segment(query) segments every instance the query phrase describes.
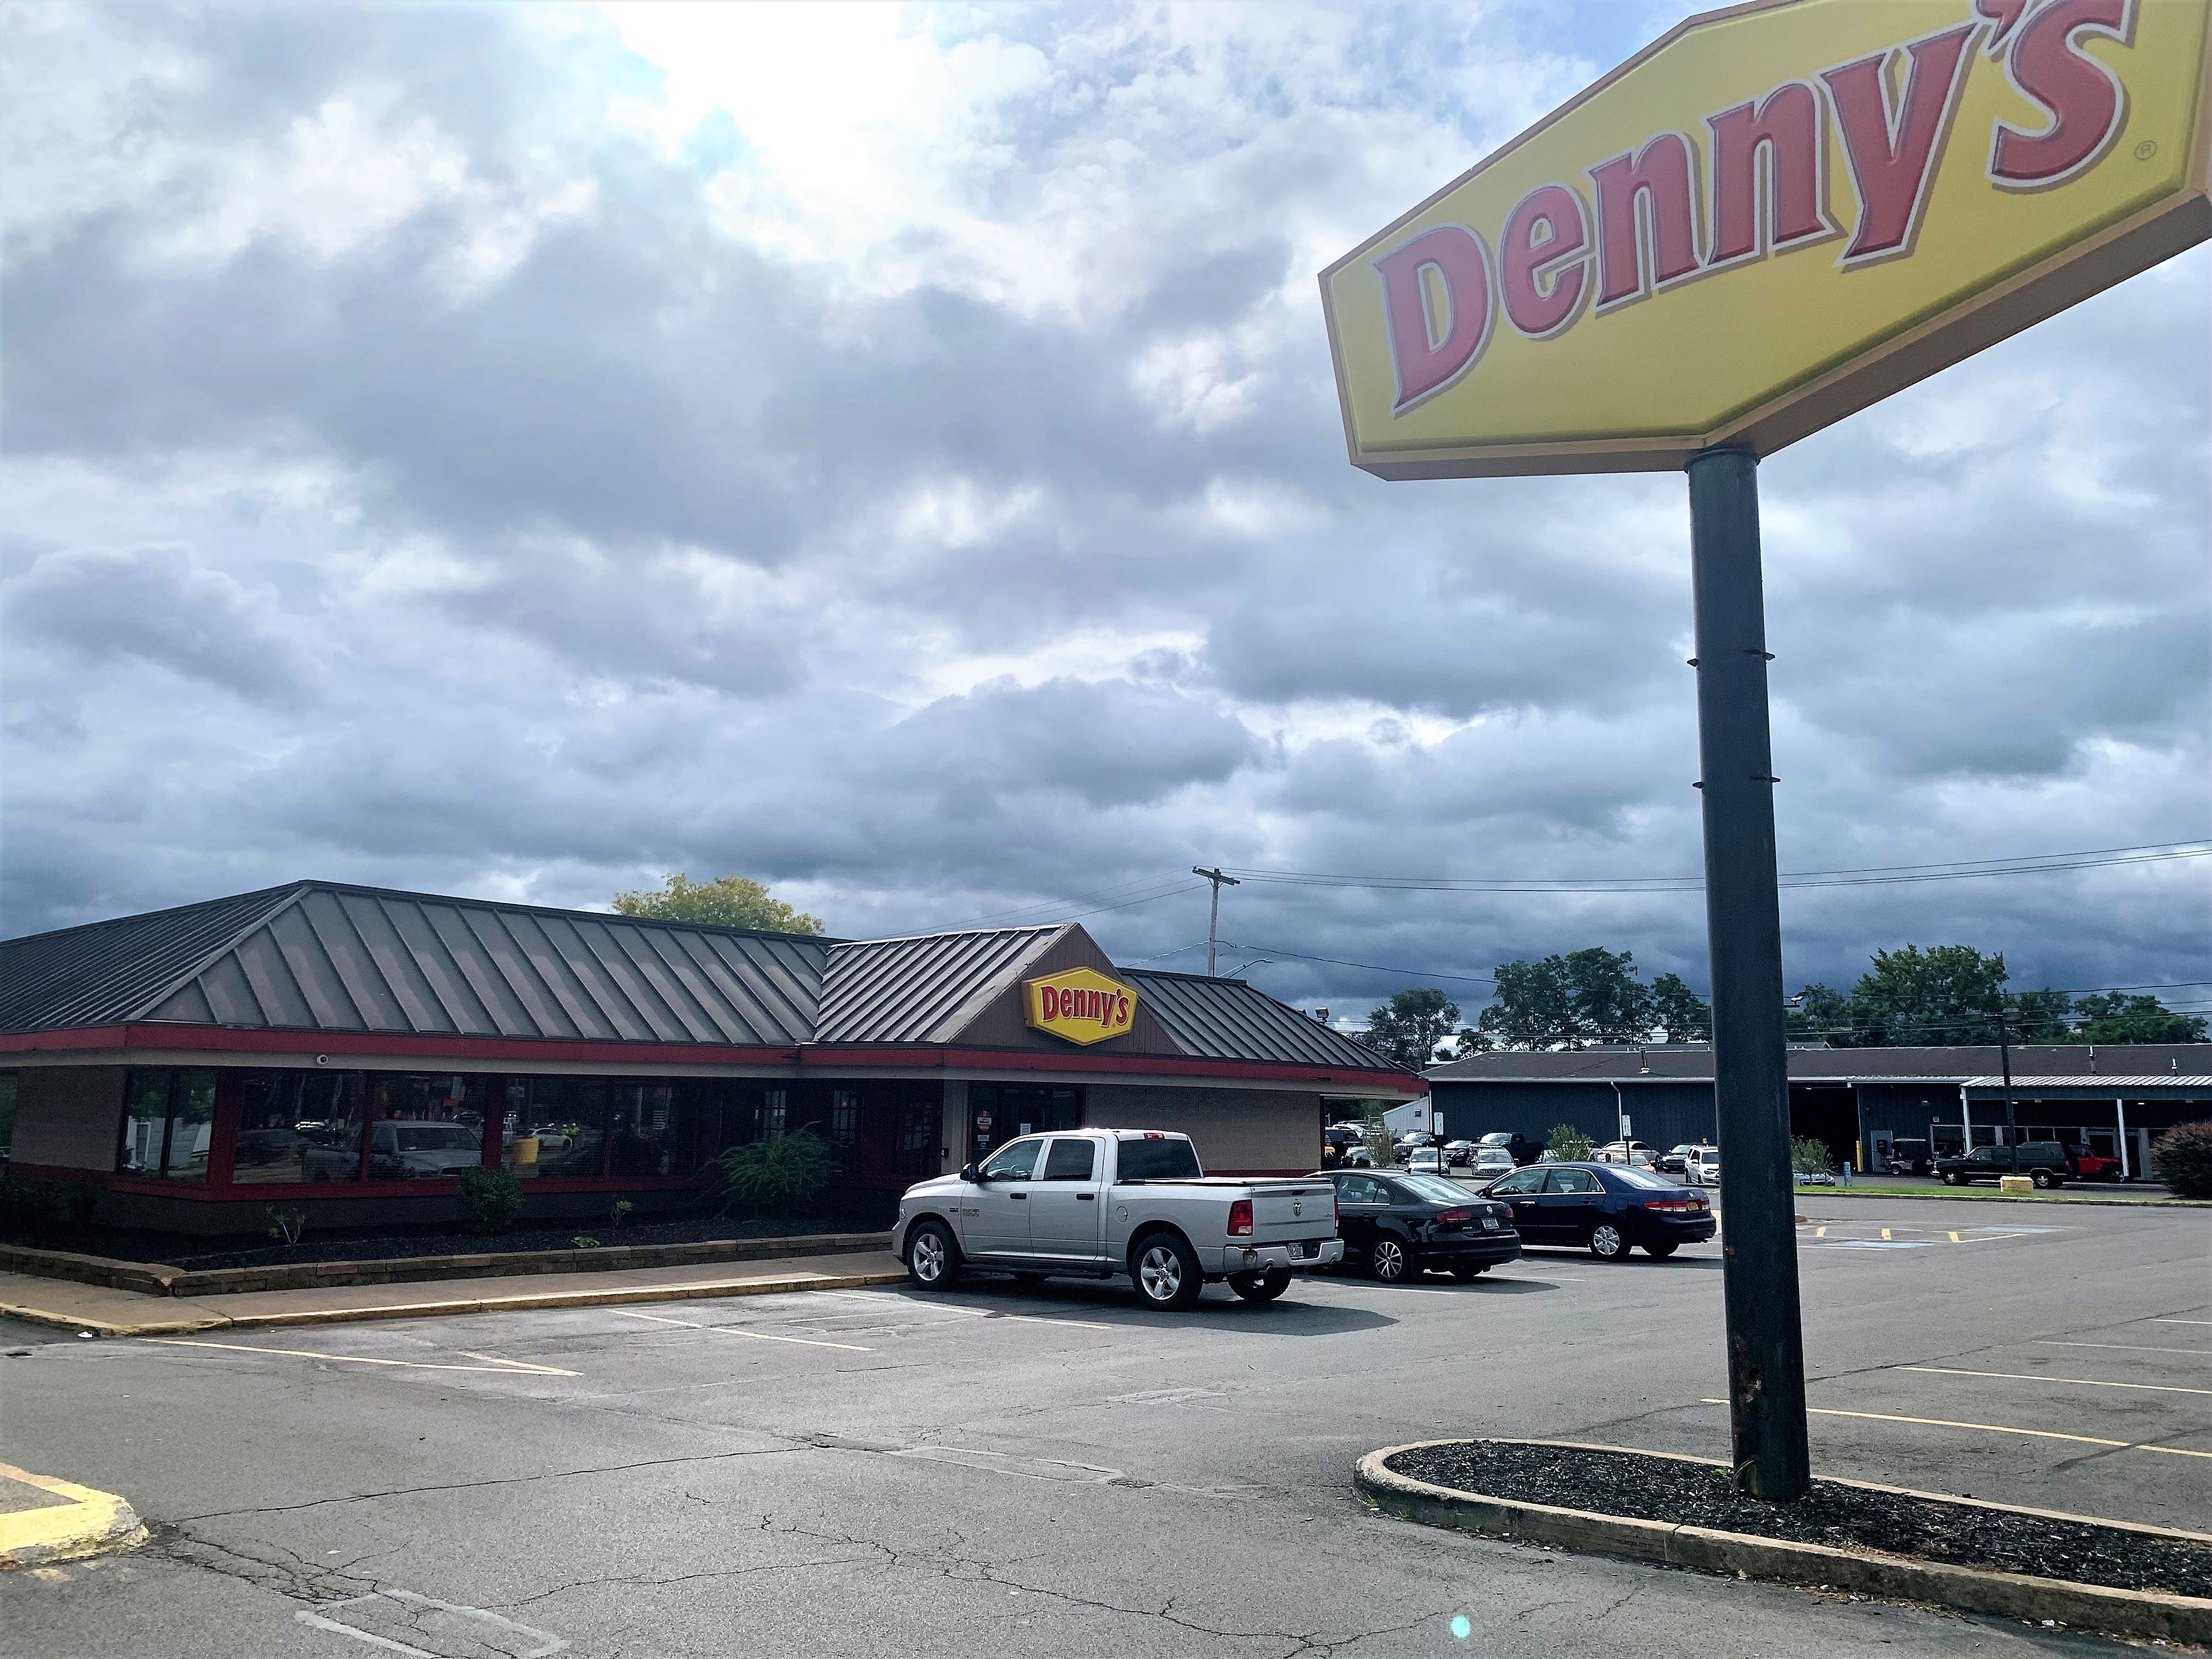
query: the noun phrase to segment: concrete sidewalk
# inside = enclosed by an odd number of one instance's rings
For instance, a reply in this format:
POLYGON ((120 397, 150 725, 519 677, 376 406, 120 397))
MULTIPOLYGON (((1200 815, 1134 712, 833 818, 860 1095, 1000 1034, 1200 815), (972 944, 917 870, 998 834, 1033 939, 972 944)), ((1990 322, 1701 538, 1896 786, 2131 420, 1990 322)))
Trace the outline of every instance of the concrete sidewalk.
POLYGON ((901 1261, 886 1250, 804 1258, 803 1269, 787 1260, 726 1265, 720 1271, 685 1267, 535 1275, 522 1281, 506 1276, 493 1279, 246 1292, 179 1299, 11 1273, 0 1273, 0 1315, 105 1337, 167 1335, 222 1328, 240 1328, 702 1298, 865 1286, 898 1282, 905 1277, 901 1261))

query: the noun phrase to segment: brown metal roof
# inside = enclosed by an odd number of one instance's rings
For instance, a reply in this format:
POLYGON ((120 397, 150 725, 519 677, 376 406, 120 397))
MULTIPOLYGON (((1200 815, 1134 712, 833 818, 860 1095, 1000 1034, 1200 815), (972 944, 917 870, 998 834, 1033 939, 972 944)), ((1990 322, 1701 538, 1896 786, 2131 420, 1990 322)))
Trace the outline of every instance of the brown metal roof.
MULTIPOLYGON (((1492 1053, 1431 1067, 1422 1074, 1432 1082, 1538 1081, 1711 1081, 1714 1073, 1711 1046, 1656 1044, 1642 1049, 1492 1053)), ((1999 1073, 2003 1065, 2000 1048, 1995 1044, 1948 1047, 1888 1047, 1858 1048, 1790 1048, 1787 1054, 1790 1078, 1796 1082, 1911 1081, 1948 1084, 1999 1073)), ((2050 1079, 2071 1079, 2091 1083, 2110 1076, 2203 1073, 2212 1068, 2212 1044, 2014 1045, 2010 1049, 2012 1072, 2050 1079)))
POLYGON ((1122 970, 1148 1000, 1154 1014, 1186 1052, 1206 1058, 1297 1063, 1355 1071, 1396 1071, 1382 1055, 1237 980, 1148 970, 1122 970))
POLYGON ((892 939, 841 943, 830 949, 814 1040, 823 1043, 939 1043, 951 1041, 987 1003, 1019 979, 1026 967, 1066 930, 1062 926, 927 934, 892 939))

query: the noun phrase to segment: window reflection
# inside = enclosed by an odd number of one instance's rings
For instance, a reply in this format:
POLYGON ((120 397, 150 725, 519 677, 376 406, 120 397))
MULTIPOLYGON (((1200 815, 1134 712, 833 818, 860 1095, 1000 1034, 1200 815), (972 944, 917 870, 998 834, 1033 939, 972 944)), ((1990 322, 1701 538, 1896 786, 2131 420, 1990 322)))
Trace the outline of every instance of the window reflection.
POLYGON ((127 1074, 122 1139, 117 1168, 119 1173, 173 1181, 204 1182, 212 1139, 216 1073, 206 1070, 143 1070, 127 1074))

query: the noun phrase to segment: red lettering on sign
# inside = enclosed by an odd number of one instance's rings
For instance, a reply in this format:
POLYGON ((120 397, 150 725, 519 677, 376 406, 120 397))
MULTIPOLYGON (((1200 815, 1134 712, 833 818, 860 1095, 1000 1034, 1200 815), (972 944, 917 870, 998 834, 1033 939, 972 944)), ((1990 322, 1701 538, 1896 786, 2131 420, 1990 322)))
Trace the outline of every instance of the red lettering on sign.
POLYGON ((1060 994, 1058 988, 1045 984, 1040 988, 1041 1019, 1048 1023, 1056 1022, 1060 1015, 1060 994))
POLYGON ((2136 7, 2133 0, 2053 0, 2035 12, 2014 39, 2004 64, 2013 88, 2048 113, 2042 131, 2029 132, 2001 119, 1995 124, 1987 174, 1995 185, 2014 191, 2047 188, 2071 179, 2101 158, 2125 123, 2125 89, 2109 67, 2080 49, 2083 37, 2095 33, 2131 46, 2136 7))
POLYGON ((1827 214, 1826 161, 1828 151, 1822 104, 1818 92, 1807 82, 1791 81, 1765 95, 1705 118, 1710 133, 1711 240, 1708 265, 1726 264, 1832 235, 1838 230, 1827 214))
POLYGON ((1455 383, 1479 359, 1492 331, 1493 310, 1488 251, 1478 235, 1462 225, 1447 224, 1425 231, 1371 262, 1381 283, 1397 393, 1392 413, 1398 415, 1455 383))
POLYGON ((1554 183, 1533 190, 1508 215, 1498 240, 1499 282, 1504 313, 1516 331, 1533 339, 1547 339, 1569 328, 1579 314, 1588 284, 1587 258, 1589 241, 1587 212, 1579 191, 1554 183))
POLYGON ((1130 999, 1125 994, 1117 996, 1117 1004, 1118 1012, 1116 1023, 1125 1025, 1129 1024, 1132 1017, 1132 1006, 1130 999))
POLYGON ((1587 170, 1595 189, 1599 286, 1597 306, 1601 311, 1638 300, 1651 292, 1696 273, 1700 269, 1692 143, 1683 134, 1670 131, 1656 135, 1632 155, 1626 152, 1587 170))
POLYGON ((1969 22, 1822 72, 1860 205, 1856 227, 1838 264, 1848 266, 1910 253, 1925 210, 1928 195, 1965 84, 1968 44, 1979 25, 1969 22), (1901 107, 1893 108, 1887 64, 1901 50, 1908 58, 1901 107))

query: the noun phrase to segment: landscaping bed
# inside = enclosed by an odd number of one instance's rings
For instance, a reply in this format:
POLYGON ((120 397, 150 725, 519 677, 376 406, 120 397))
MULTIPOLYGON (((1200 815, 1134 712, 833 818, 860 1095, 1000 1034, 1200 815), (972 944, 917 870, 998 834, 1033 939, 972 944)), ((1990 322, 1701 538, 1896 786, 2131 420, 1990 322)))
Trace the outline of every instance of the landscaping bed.
POLYGON ((1512 1442, 1464 1441, 1409 1449, 1388 1457, 1385 1467, 1395 1474, 1449 1489, 1513 1503, 1548 1505, 1635 1520, 1692 1527, 2122 1589, 2212 1598, 2212 1546, 2119 1528, 1816 1480, 1808 1496, 1791 1504, 1740 1493, 1723 1467, 1674 1457, 1512 1442))

